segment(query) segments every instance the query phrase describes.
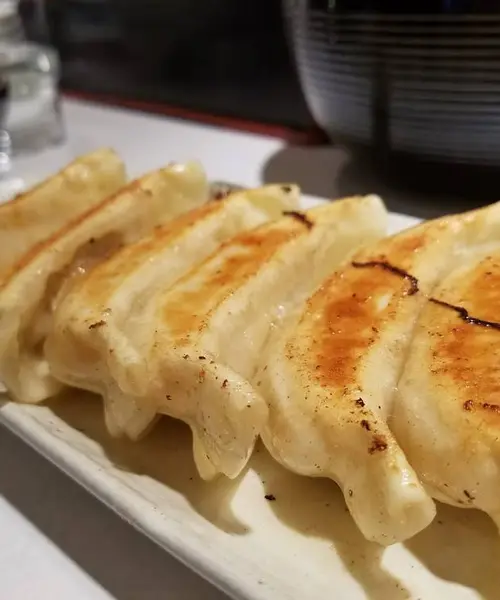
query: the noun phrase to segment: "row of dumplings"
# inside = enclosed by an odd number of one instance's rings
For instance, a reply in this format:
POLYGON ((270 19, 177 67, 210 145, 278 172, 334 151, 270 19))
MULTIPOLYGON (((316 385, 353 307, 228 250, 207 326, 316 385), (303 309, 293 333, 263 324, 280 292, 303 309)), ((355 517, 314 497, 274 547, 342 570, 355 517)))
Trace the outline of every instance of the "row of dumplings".
POLYGON ((233 478, 243 471, 259 435, 276 461, 302 475, 331 478, 341 486, 349 511, 366 538, 386 545, 409 538, 428 525, 435 516, 434 499, 485 511, 500 524, 499 430, 500 426, 500 383, 497 355, 500 326, 495 319, 500 292, 500 204, 426 223, 386 238, 387 211, 378 196, 351 197, 301 212, 299 188, 292 185, 273 185, 251 190, 239 190, 213 201, 204 172, 196 163, 169 165, 128 184, 121 159, 112 150, 100 150, 76 160, 58 174, 0 208, 0 376, 13 400, 38 404, 70 385, 102 395, 106 422, 111 435, 139 439, 162 414, 186 421, 192 431, 195 462, 205 480, 220 474, 233 478))

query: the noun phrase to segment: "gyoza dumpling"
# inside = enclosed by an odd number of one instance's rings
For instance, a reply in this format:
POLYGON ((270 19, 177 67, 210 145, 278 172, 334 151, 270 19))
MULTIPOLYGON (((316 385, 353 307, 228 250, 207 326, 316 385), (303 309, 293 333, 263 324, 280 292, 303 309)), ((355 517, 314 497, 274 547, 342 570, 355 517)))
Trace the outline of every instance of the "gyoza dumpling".
MULTIPOLYGON (((267 415, 266 403, 250 382, 261 357, 261 350, 269 333, 292 308, 299 304, 334 266, 360 244, 378 238, 385 228, 386 212, 379 198, 371 196, 337 202, 302 214, 297 212, 238 236, 223 244, 220 249, 170 287, 157 291, 140 306, 140 317, 122 322, 121 333, 134 352, 121 354, 120 361, 110 356, 101 372, 106 387, 105 406, 115 433, 121 430, 134 438, 141 434, 159 412, 181 419, 192 427, 195 459, 201 475, 207 479, 219 472, 234 478, 246 463, 267 415)), ((97 335, 106 329, 96 328, 97 335)))
MULTIPOLYGON (((147 320, 146 305, 154 294, 169 287, 179 278, 214 251, 224 241, 245 230, 251 229, 269 220, 280 217, 283 211, 297 208, 300 193, 296 186, 281 186, 275 185, 233 193, 223 200, 209 203, 155 229, 153 234, 125 247, 92 269, 72 287, 59 303, 53 317, 53 325, 45 347, 52 374, 69 385, 83 388, 108 396, 107 386, 111 385, 110 396, 115 385, 113 375, 118 365, 127 365, 140 360, 137 356, 139 349, 128 331, 152 329, 147 320)), ((113 422, 107 424, 113 431, 113 422)))
POLYGON ((391 425, 410 461, 426 487, 436 499, 458 506, 484 510, 500 528, 500 320, 498 310, 500 299, 500 204, 481 212, 485 229, 489 231, 490 241, 485 230, 479 244, 473 244, 460 266, 432 292, 419 319, 404 371, 398 385, 398 393, 391 425))
POLYGON ((51 316, 59 293, 74 278, 121 246, 136 240, 150 231, 153 227, 205 202, 208 195, 208 187, 205 175, 196 162, 185 165, 172 165, 143 176, 92 208, 48 239, 37 245, 15 265, 0 284, 0 378, 14 399, 24 402, 38 402, 56 393, 61 385, 51 375, 43 353, 43 345, 50 328, 51 316))
POLYGON ((306 309, 297 323, 289 327, 270 353, 266 371, 262 373, 262 390, 269 402, 270 414, 263 436, 265 444, 275 459, 291 470, 304 475, 331 478, 340 485, 350 512, 366 538, 386 545, 410 537, 429 524, 435 515, 434 504, 388 427, 387 420, 393 408, 394 393, 418 316, 426 302, 427 296, 446 273, 457 264, 474 219, 473 215, 461 215, 428 222, 384 240, 359 252, 352 261, 331 276, 308 302, 306 309))
POLYGON ((58 173, 6 203, 0 205, 0 276, 26 252, 35 244, 48 237, 71 220, 119 189, 125 184, 125 167, 115 152, 109 149, 102 149, 81 157, 71 163, 58 173))

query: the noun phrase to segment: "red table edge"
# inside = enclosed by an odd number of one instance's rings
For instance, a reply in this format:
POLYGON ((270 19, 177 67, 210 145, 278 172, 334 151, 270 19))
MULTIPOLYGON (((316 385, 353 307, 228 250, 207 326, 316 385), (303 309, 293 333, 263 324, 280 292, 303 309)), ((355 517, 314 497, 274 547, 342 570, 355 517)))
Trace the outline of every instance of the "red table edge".
POLYGON ((213 114, 172 105, 161 102, 146 101, 124 98, 107 94, 86 92, 67 89, 63 89, 62 93, 64 97, 120 107, 145 112, 164 115, 169 117, 198 122, 203 124, 222 127, 259 135, 263 135, 281 139, 290 144, 301 145, 314 145, 324 143, 327 139, 325 133, 317 127, 302 130, 275 124, 268 124, 240 118, 213 114))

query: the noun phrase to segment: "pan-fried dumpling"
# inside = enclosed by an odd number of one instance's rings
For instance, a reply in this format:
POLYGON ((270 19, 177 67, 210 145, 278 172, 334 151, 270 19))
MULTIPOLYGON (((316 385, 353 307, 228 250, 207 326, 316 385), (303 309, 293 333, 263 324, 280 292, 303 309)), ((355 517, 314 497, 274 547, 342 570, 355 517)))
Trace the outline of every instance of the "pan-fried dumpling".
POLYGON ((125 167, 115 152, 109 149, 102 149, 81 157, 71 163, 58 173, 6 203, 0 205, 0 276, 26 252, 35 244, 48 237, 71 220, 119 189, 125 184, 125 167))
MULTIPOLYGON (((235 237, 170 287, 157 291, 140 306, 140 317, 121 323, 121 335, 134 351, 102 356, 106 363, 99 369, 106 390, 105 407, 114 433, 122 431, 134 438, 141 434, 160 412, 181 419, 192 427, 195 459, 201 475, 207 479, 220 472, 234 478, 244 466, 267 415, 266 403, 250 382, 259 361, 262 348, 270 332, 295 305, 299 304, 334 266, 360 244, 378 238, 384 230, 386 213, 381 201, 374 196, 347 200, 312 210, 304 214, 298 212, 235 237)), ((104 326, 96 328, 97 335, 106 330, 104 326)))
POLYGON ((53 375, 64 383, 106 395, 107 378, 105 374, 106 369, 113 371, 115 363, 131 364, 138 350, 128 334, 129 329, 145 329, 146 306, 152 296, 159 291, 167 288, 210 254, 224 241, 242 231, 251 229, 281 215, 284 210, 297 208, 299 200, 299 189, 295 186, 273 186, 236 192, 217 202, 211 202, 155 229, 154 233, 122 249, 95 267, 66 293, 54 312, 52 329, 44 348, 53 375))
POLYGON ((480 244, 474 244, 458 268, 441 283, 428 299, 418 322, 408 358, 400 381, 391 425, 410 461, 426 487, 438 500, 459 506, 484 510, 500 526, 500 439, 499 435, 500 413, 500 329, 498 311, 500 299, 500 204, 481 212, 481 218, 486 217, 480 244))
POLYGON ((428 222, 384 240, 358 253, 351 262, 332 275, 310 300, 299 321, 288 329, 270 353, 266 371, 262 373, 263 389, 269 401, 270 417, 262 438, 271 454, 287 468, 304 475, 329 477, 340 485, 351 513, 362 532, 369 539, 385 545, 406 539, 428 525, 436 514, 434 504, 388 427, 387 420, 393 408, 394 393, 418 316, 435 284, 458 263, 475 218, 468 214, 428 222))
POLYGON ((153 227, 205 202, 208 195, 208 187, 205 175, 196 162, 185 165, 172 165, 143 176, 92 208, 48 239, 37 245, 15 265, 0 284, 0 378, 14 399, 24 402, 38 402, 60 390, 60 385, 51 375, 43 353, 43 344, 50 327, 51 316, 58 296, 72 280, 121 246, 136 240, 150 231, 153 227))

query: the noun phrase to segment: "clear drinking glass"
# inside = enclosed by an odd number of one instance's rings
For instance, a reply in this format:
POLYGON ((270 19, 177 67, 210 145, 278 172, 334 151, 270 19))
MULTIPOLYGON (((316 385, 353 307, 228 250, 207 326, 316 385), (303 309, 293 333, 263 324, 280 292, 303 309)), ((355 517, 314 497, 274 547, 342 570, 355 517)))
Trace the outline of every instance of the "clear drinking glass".
MULTIPOLYGON (((47 45, 27 41, 19 12, 19 0, 0 0, 0 200, 18 187, 22 188, 22 183, 15 175, 15 156, 24 154, 37 152, 64 140, 64 131, 60 110, 58 86, 60 70, 59 58, 55 50, 47 45)), ((40 0, 33 0, 33 8, 37 15, 40 26, 46 26, 44 15, 44 2, 40 0)))
POLYGON ((59 62, 56 52, 50 48, 27 42, 12 44, 0 41, 0 64, 1 90, 0 95, 6 105, 3 126, 10 135, 13 152, 35 151, 62 140, 63 132, 59 108, 58 80, 59 76, 59 62))

